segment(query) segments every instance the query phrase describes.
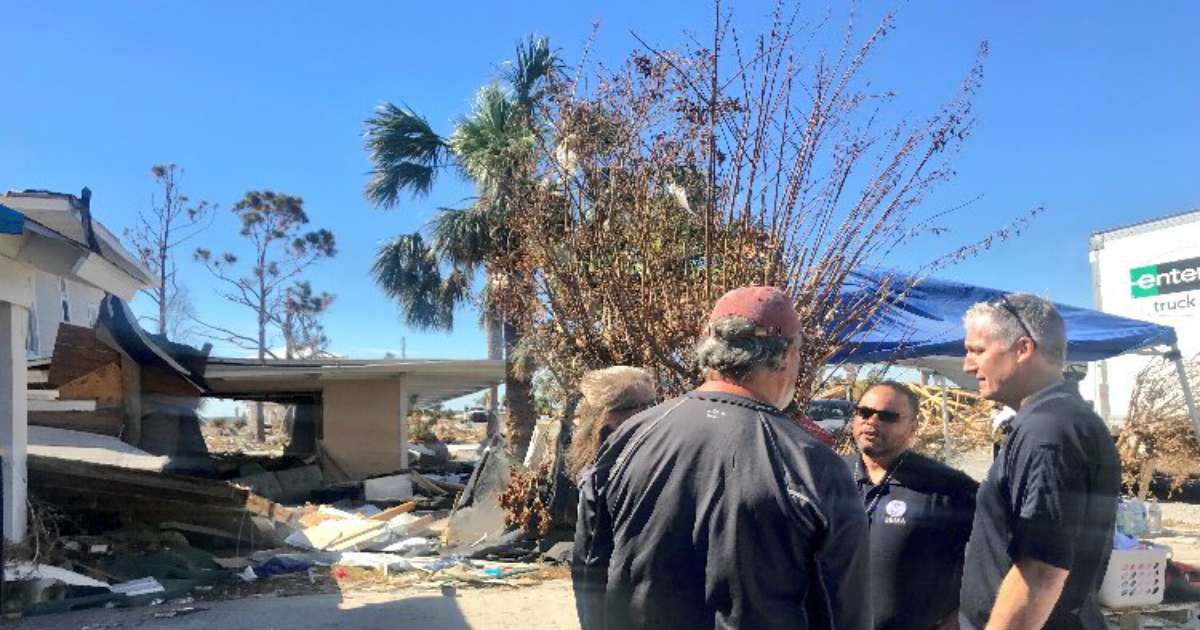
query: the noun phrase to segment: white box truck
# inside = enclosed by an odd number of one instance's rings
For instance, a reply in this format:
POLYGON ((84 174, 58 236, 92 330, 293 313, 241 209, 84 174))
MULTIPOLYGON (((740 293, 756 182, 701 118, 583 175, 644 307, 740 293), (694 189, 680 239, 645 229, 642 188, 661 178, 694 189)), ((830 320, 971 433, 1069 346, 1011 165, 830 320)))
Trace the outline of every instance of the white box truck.
MULTIPOLYGON (((1200 353, 1200 209, 1095 233, 1090 238, 1090 257, 1095 310, 1170 326, 1176 330, 1179 350, 1185 359, 1200 353)), ((1127 355, 1089 365, 1088 376, 1081 384, 1081 393, 1092 402, 1098 413, 1115 428, 1123 425, 1127 415, 1136 377, 1152 358, 1148 356, 1127 355)))

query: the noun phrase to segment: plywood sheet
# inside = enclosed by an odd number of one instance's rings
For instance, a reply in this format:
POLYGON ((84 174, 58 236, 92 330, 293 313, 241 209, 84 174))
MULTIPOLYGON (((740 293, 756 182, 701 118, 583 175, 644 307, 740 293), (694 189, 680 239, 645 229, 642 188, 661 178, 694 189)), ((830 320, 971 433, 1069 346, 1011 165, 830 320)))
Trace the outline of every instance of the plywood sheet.
POLYGON ((59 386, 60 398, 77 400, 82 399, 95 400, 98 406, 105 407, 121 407, 123 403, 122 378, 120 366, 114 363, 108 363, 95 370, 59 386))
POLYGON ((49 372, 48 380, 51 385, 58 386, 76 379, 98 369, 107 364, 120 364, 120 353, 100 340, 92 329, 63 323, 59 325, 49 372))

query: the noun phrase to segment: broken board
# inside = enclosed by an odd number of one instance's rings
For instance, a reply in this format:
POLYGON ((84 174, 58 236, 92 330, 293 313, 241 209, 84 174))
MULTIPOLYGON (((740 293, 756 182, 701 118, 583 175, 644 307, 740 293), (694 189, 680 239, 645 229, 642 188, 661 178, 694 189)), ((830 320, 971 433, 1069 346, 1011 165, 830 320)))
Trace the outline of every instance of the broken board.
POLYGON ((92 329, 63 323, 59 325, 48 376, 48 382, 55 386, 60 386, 94 371, 108 364, 119 364, 121 356, 119 352, 100 340, 92 329))
POLYGON ((229 483, 30 454, 28 458, 29 484, 31 495, 67 510, 90 510, 116 514, 127 520, 155 525, 171 521, 219 529, 229 532, 250 548, 274 545, 288 529, 284 524, 291 513, 280 506, 229 483))
POLYGON ((99 407, 120 407, 123 403, 122 378, 121 369, 117 364, 109 363, 95 370, 59 386, 60 398, 76 400, 94 400, 99 407))

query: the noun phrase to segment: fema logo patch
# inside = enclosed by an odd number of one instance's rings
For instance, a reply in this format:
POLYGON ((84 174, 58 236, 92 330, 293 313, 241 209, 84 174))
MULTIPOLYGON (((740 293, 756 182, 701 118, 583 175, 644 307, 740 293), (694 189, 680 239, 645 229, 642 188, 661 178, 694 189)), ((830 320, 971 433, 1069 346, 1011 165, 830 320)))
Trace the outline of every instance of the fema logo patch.
POLYGON ((898 500, 893 500, 888 502, 885 508, 886 515, 884 522, 888 524, 906 524, 904 517, 907 511, 907 505, 904 501, 898 500))

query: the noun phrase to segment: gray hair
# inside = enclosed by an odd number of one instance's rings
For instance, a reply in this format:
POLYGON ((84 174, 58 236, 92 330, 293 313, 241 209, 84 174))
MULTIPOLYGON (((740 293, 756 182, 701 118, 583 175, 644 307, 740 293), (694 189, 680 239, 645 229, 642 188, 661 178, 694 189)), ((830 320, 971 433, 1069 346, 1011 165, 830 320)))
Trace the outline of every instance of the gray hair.
POLYGON ((1031 336, 1038 348, 1055 364, 1062 365, 1066 361, 1067 339, 1065 322, 1051 301, 1033 294, 1021 293, 1004 296, 1011 311, 996 301, 976 303, 966 314, 963 321, 966 326, 975 321, 986 327, 997 340, 1011 346, 1024 336, 1031 336))
POLYGON ((695 353, 698 366, 703 370, 714 370, 726 377, 736 381, 744 380, 755 368, 762 367, 773 372, 783 368, 787 349, 799 337, 756 336, 757 325, 748 319, 736 316, 728 316, 718 320, 711 325, 711 334, 700 341, 696 346, 695 353))

